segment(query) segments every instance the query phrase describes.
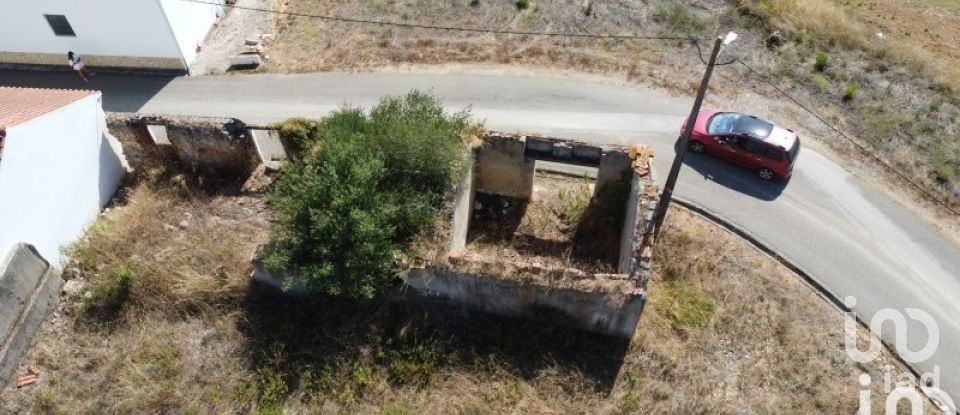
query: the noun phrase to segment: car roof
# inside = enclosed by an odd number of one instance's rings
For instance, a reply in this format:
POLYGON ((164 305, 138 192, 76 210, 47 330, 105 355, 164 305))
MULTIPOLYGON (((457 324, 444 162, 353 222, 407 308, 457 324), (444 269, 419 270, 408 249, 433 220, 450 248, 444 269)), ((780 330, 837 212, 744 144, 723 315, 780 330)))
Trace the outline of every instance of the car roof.
POLYGON ((793 147, 795 142, 798 141, 797 135, 794 131, 781 127, 774 123, 764 118, 747 113, 732 111, 726 111, 706 110, 701 113, 710 112, 704 115, 712 116, 722 114, 734 114, 757 119, 770 124, 774 127, 766 138, 756 138, 759 140, 772 145, 788 150, 793 147))

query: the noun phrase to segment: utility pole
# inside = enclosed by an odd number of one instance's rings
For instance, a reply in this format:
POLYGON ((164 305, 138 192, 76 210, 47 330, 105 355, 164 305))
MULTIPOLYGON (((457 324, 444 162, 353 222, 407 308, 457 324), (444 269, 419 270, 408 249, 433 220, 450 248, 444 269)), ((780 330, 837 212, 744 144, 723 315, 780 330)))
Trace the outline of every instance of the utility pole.
POLYGON ((736 39, 737 35, 731 31, 724 37, 717 37, 708 64, 694 103, 686 123, 687 128, 682 133, 676 155, 672 165, 654 215, 654 238, 657 237, 665 218, 668 207, 672 200, 672 195, 692 133, 696 119, 701 107, 717 59, 723 47, 736 39))

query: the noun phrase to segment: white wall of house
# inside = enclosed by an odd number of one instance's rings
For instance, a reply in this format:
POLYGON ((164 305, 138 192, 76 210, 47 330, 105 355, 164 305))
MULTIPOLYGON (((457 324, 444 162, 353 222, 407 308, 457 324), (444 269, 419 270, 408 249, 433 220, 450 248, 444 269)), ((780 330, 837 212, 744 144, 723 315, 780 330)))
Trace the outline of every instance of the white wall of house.
MULTIPOLYGON (((216 5, 202 4, 180 0, 158 0, 169 21, 171 28, 183 57, 184 61, 189 65, 197 55, 196 49, 197 45, 203 41, 211 29, 214 22, 223 12, 223 5, 216 5)), ((196 0, 205 3, 215 3, 222 4, 224 0, 196 0)))
POLYGON ((9 2, 0 14, 0 50, 14 52, 63 53, 66 66, 66 52, 72 50, 84 55, 103 55, 157 57, 182 57, 158 0, 65 0, 19 1, 3 0, 9 2), (46 14, 56 14, 65 16, 76 33, 75 37, 55 35, 44 16, 46 14))
POLYGON ((16 242, 26 242, 34 245, 42 256, 52 264, 59 266, 62 260, 61 249, 73 243, 93 221, 115 192, 125 172, 122 159, 104 126, 100 94, 98 93, 31 120, 7 128, 0 168, 0 253, 5 254, 16 242))
MULTIPOLYGON (((191 3, 179 0, 1 0, 7 4, 0 5, 0 52, 39 53, 62 54, 64 66, 67 62, 66 53, 71 50, 84 55, 140 57, 149 58, 174 58, 182 61, 186 67, 196 54, 196 44, 206 36, 222 7, 191 3), (45 18, 45 14, 65 16, 77 36, 56 36, 45 18)), ((221 3, 223 0, 197 0, 221 3)))

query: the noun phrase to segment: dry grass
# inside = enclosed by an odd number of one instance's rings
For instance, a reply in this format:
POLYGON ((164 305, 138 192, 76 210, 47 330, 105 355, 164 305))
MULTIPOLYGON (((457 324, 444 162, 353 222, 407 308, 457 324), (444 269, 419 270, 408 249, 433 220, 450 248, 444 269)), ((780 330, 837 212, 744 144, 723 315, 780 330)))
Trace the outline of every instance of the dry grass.
MULTIPOLYGON (((882 364, 891 363, 889 354, 876 363, 859 365, 848 359, 843 349, 843 319, 841 314, 781 265, 753 249, 741 240, 685 211, 672 210, 655 255, 655 278, 651 283, 650 298, 620 378, 621 404, 630 403, 630 409, 658 413, 855 413, 857 408, 858 375, 869 372, 877 381, 882 374, 882 364)), ((880 391, 874 388, 874 408, 878 407, 880 391)), ((895 373, 902 369, 894 365, 895 373)))
MULTIPOLYGON (((903 26, 916 22, 918 8, 902 7, 895 9, 901 12, 914 12, 913 21, 897 24, 898 19, 890 19, 895 28, 900 25, 900 33, 885 31, 885 26, 867 23, 857 17, 853 17, 841 6, 829 0, 738 0, 741 7, 765 21, 769 25, 798 37, 811 39, 817 46, 828 49, 843 48, 867 52, 876 58, 897 65, 901 65, 917 70, 936 85, 949 91, 955 91, 960 82, 960 71, 956 57, 940 53, 944 47, 952 51, 956 46, 943 46, 943 37, 921 31, 921 39, 911 38, 910 29, 903 26), (878 38, 875 33, 884 33, 884 38, 878 38)), ((942 18, 943 25, 936 32, 947 32, 948 39, 960 31, 960 20, 953 18, 942 18)), ((870 16, 876 7, 862 7, 867 12, 857 12, 870 16)), ((888 1, 881 0, 877 3, 892 12, 888 1)), ((884 13, 884 17, 892 16, 884 13)))
MULTIPOLYGON (((144 183, 125 191, 125 202, 108 210, 72 251, 73 260, 66 268, 65 277, 81 287, 75 297, 64 297, 50 320, 46 322, 28 360, 43 371, 43 385, 26 395, 12 390, 3 398, 5 410, 25 405, 33 412, 48 413, 223 413, 237 410, 232 390, 251 376, 244 369, 243 344, 236 341, 237 308, 246 293, 251 257, 257 246, 265 241, 265 211, 256 198, 209 195, 176 187, 144 183)), ((26 409, 11 409, 22 414, 26 409)))
POLYGON ((881 364, 856 366, 843 353, 841 316, 784 268, 731 235, 683 211, 672 211, 658 253, 650 300, 632 345, 551 325, 558 316, 544 310, 523 321, 472 315, 441 305, 414 308, 389 303, 280 298, 251 285, 247 277, 251 252, 263 239, 266 226, 256 198, 201 195, 176 189, 142 186, 130 191, 126 203, 111 210, 77 248, 71 276, 86 284, 77 297, 64 297, 24 362, 40 368, 41 382, 25 389, 6 388, 0 396, 1 413, 279 413, 527 413, 770 413, 855 412, 857 395, 856 376, 863 370, 878 377, 881 364), (114 315, 91 310, 99 297, 86 300, 81 292, 115 284, 117 271, 125 267, 137 269, 129 278, 129 294, 114 315), (184 217, 191 222, 184 230, 177 225, 184 217))
MULTIPOLYGON (((387 64, 412 63, 478 62, 546 64, 577 68, 582 70, 623 71, 631 66, 639 56, 646 56, 661 48, 656 45, 626 42, 552 38, 518 35, 495 35, 466 32, 443 32, 354 25, 294 17, 283 17, 278 22, 278 35, 270 51, 271 59, 265 69, 269 71, 296 72, 377 67, 387 64)), ((398 2, 382 0, 359 2, 336 0, 300 0, 286 4, 286 11, 393 20, 402 22, 465 27, 492 27, 525 31, 548 30, 553 31, 607 33, 615 34, 635 32, 636 17, 646 14, 643 6, 632 1, 595 2, 588 17, 580 2, 546 1, 531 2, 530 7, 520 11, 512 1, 459 1, 453 2, 437 0, 398 2)))

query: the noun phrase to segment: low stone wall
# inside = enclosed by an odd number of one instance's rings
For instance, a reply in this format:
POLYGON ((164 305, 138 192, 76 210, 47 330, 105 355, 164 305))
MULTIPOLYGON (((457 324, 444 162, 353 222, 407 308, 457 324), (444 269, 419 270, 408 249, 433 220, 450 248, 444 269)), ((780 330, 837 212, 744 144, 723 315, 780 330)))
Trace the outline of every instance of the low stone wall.
POLYGON ((63 283, 56 268, 49 265, 36 251, 32 246, 25 244, 18 244, 13 247, 0 264, 0 381, 4 387, 8 384, 52 304, 63 283))
MULTIPOLYGON (((645 301, 644 297, 625 292, 615 296, 605 291, 593 292, 579 289, 559 288, 536 284, 528 284, 498 277, 462 273, 440 268, 412 269, 404 278, 407 287, 418 295, 426 297, 441 297, 487 313, 510 317, 523 317, 532 309, 541 307, 559 311, 570 318, 567 323, 576 328, 608 335, 626 338, 632 338, 645 301)), ((624 288, 623 281, 609 281, 624 288)))
POLYGON ((254 169, 259 162, 256 149, 244 123, 238 119, 222 118, 148 116, 116 113, 108 116, 108 128, 121 142, 132 167, 137 170, 156 160, 178 160, 185 166, 199 173, 213 173, 226 179, 246 175, 254 169), (163 136, 159 143, 147 126, 159 126, 163 136))

